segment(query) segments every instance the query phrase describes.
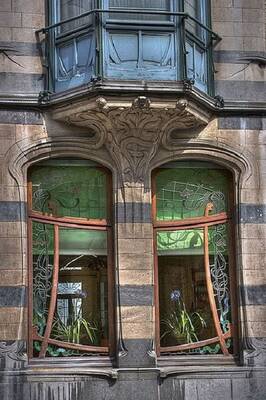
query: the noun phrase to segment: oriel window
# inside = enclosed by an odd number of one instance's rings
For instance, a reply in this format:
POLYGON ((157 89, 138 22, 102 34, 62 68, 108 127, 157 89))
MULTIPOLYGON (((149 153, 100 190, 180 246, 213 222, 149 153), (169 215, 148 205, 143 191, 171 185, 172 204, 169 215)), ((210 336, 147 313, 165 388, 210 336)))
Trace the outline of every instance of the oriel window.
POLYGON ((153 179, 153 200, 155 261, 157 334, 157 354, 175 353, 195 355, 206 354, 221 354, 228 356, 236 352, 235 335, 235 327, 236 315, 234 307, 234 278, 232 216, 233 204, 231 182, 231 175, 228 171, 217 165, 204 162, 172 162, 155 171, 153 179))
POLYGON ((29 292, 30 311, 29 326, 29 341, 30 357, 49 357, 84 356, 92 353, 107 354, 112 352, 113 329, 112 278, 112 244, 110 214, 110 173, 97 164, 84 160, 67 159, 52 159, 33 166, 29 172, 28 197, 29 211, 29 233, 30 237, 29 260, 30 265, 29 292))

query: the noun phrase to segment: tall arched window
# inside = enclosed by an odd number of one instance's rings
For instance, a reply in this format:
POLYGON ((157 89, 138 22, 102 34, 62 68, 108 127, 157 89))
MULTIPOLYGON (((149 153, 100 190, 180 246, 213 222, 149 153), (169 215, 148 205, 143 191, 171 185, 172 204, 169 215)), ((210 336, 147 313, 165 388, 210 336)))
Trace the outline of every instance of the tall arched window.
POLYGON ((233 210, 233 204, 230 172, 217 165, 205 162, 184 161, 166 164, 156 171, 153 178, 153 201, 154 235, 156 259, 155 268, 156 283, 157 347, 158 354, 174 353, 181 354, 221 354, 228 356, 236 352, 236 346, 234 341, 236 316, 233 297, 234 287, 234 270, 232 252, 233 235, 231 222, 233 210))
POLYGON ((36 164, 30 169, 28 177, 29 231, 30 238, 29 255, 29 300, 30 304, 29 333, 29 349, 30 357, 47 357, 80 356, 92 353, 110 353, 111 341, 114 336, 113 328, 112 279, 112 252, 111 223, 110 174, 103 168, 95 163, 84 160, 68 159, 53 159, 36 164))

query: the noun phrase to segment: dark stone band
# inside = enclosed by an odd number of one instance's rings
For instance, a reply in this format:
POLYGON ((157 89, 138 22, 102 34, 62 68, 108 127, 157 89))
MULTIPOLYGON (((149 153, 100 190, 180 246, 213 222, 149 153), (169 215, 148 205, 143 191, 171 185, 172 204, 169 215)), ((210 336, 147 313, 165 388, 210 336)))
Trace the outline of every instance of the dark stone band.
POLYGON ((117 222, 120 223, 150 223, 152 222, 151 213, 151 204, 149 203, 127 202, 125 203, 117 203, 116 207, 117 213, 117 222))
POLYGON ((243 305, 266 305, 266 284, 261 284, 263 285, 247 285, 241 288, 243 305))
POLYGON ((4 72, 0 72, 0 92, 7 93, 38 93, 44 89, 44 77, 42 74, 18 73, 4 72))
POLYGON ((153 286, 151 285, 126 285, 118 287, 120 298, 120 306, 152 306, 153 304, 153 286))
POLYGON ((17 57, 18 56, 40 56, 40 51, 38 48, 38 43, 24 42, 20 42, 0 41, 0 47, 10 48, 15 51, 11 53, 17 57))
POLYGON ((249 204, 241 204, 240 207, 240 223, 251 223, 255 224, 266 223, 266 205, 262 204, 261 205, 249 204))
POLYGON ((254 116, 246 117, 237 116, 235 117, 222 117, 218 118, 218 129, 239 130, 245 129, 250 130, 262 130, 263 128, 262 118, 258 117, 252 117, 254 116))
POLYGON ((25 307, 26 303, 26 287, 24 286, 0 286, 0 307, 25 307))
POLYGON ((215 83, 215 92, 226 100, 232 100, 236 101, 245 99, 246 101, 265 102, 266 100, 266 83, 262 81, 244 81, 222 80, 217 80, 215 83))
POLYGON ((3 222, 8 222, 25 221, 26 219, 26 203, 24 202, 12 201, 0 201, 0 221, 3 222))
POLYGON ((43 123, 40 112, 29 111, 25 111, 5 110, 0 110, 0 123, 3 124, 13 124, 34 125, 42 125, 43 123))

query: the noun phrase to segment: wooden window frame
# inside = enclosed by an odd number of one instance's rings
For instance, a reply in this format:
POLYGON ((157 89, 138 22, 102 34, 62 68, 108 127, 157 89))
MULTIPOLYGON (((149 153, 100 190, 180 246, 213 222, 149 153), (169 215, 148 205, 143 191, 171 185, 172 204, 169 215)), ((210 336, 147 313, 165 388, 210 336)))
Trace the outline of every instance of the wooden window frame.
MULTIPOLYGON (((237 322, 238 320, 237 313, 236 272, 234 256, 235 252, 235 234, 233 224, 233 210, 234 200, 232 179, 229 180, 228 211, 210 215, 209 214, 212 208, 212 203, 207 203, 203 217, 198 217, 188 218, 181 220, 163 221, 157 220, 156 187, 156 175, 164 169, 158 168, 152 172, 152 209, 153 231, 154 269, 154 286, 155 314, 155 350, 158 357, 175 353, 171 356, 181 356, 189 357, 189 354, 183 355, 178 353, 186 350, 198 348, 207 345, 219 343, 225 360, 231 357, 236 357, 239 351, 237 322), (157 248, 157 232, 179 230, 193 229, 194 228, 202 228, 204 237, 204 267, 208 297, 208 302, 210 306, 212 316, 217 336, 212 338, 193 343, 164 347, 160 346, 160 322, 158 257, 157 248), (213 287, 211 280, 209 264, 208 237, 208 227, 215 226, 227 223, 228 229, 229 282, 231 307, 231 321, 228 332, 224 333, 222 332, 220 324, 214 296, 213 287), (225 344, 225 339, 232 338, 234 353, 230 354, 225 344)), ((204 354, 199 356, 210 358, 217 357, 221 358, 221 354, 213 355, 204 354)))
MULTIPOLYGON (((35 360, 39 359, 54 360, 64 359, 69 357, 45 357, 47 349, 49 343, 69 349, 84 351, 89 353, 106 356, 114 357, 115 353, 115 316, 114 297, 113 239, 112 216, 112 201, 111 197, 112 189, 112 181, 111 172, 106 168, 99 166, 93 168, 104 171, 106 178, 107 219, 90 219, 70 217, 57 217, 33 210, 32 205, 32 182, 28 179, 27 190, 27 202, 28 220, 27 224, 28 238, 28 335, 28 351, 29 359, 35 360), (56 305, 59 270, 59 227, 75 228, 93 231, 103 231, 107 233, 107 276, 108 298, 108 346, 96 346, 84 345, 66 342, 50 338, 52 321, 56 305), (50 301, 48 315, 45 329, 44 336, 39 336, 33 324, 33 279, 32 234, 32 222, 36 222, 48 224, 54 228, 54 268, 52 278, 51 300, 50 301), (41 342, 41 348, 38 357, 33 357, 33 340, 41 342)), ((70 356, 71 359, 75 360, 80 356, 70 356)), ((87 356, 82 356, 83 361, 87 356)))

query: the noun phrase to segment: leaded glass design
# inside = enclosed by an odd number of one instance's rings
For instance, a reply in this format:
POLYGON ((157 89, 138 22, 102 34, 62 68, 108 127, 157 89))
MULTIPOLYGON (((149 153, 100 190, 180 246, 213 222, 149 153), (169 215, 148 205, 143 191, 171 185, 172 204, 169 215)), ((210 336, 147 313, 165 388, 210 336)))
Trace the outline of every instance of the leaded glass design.
POLYGON ((68 166, 66 162, 62 166, 52 165, 42 165, 35 167, 30 176, 32 184, 32 204, 33 210, 49 215, 64 217, 73 217, 91 219, 107 219, 106 190, 106 174, 103 170, 80 163, 72 163, 70 162, 68 166))
POLYGON ((228 175, 226 171, 222 169, 202 168, 182 168, 182 163, 180 168, 164 168, 156 177, 156 200, 157 212, 156 216, 158 220, 164 221, 179 220, 187 218, 203 216, 206 205, 210 202, 213 204, 213 209, 210 213, 214 214, 226 211, 227 207, 228 181, 228 175))
POLYGON ((83 356, 93 353, 108 353, 109 337, 109 307, 108 298, 109 294, 108 277, 110 273, 110 258, 108 254, 107 236, 110 235, 110 228, 104 219, 94 219, 107 216, 107 195, 106 190, 107 174, 96 166, 77 160, 55 160, 38 165, 31 170, 29 176, 31 181, 29 193, 33 196, 28 199, 33 208, 29 214, 32 239, 32 246, 30 263, 32 272, 31 303, 32 325, 30 351, 30 356, 42 358, 49 357, 83 356))
POLYGON ((198 354, 221 354, 228 356, 233 352, 232 329, 232 308, 231 303, 229 233, 229 196, 230 176, 227 171, 212 164, 201 162, 182 162, 169 164, 157 171, 155 175, 155 187, 154 200, 156 204, 155 235, 156 240, 157 256, 158 289, 160 325, 159 348, 161 353, 198 354))

